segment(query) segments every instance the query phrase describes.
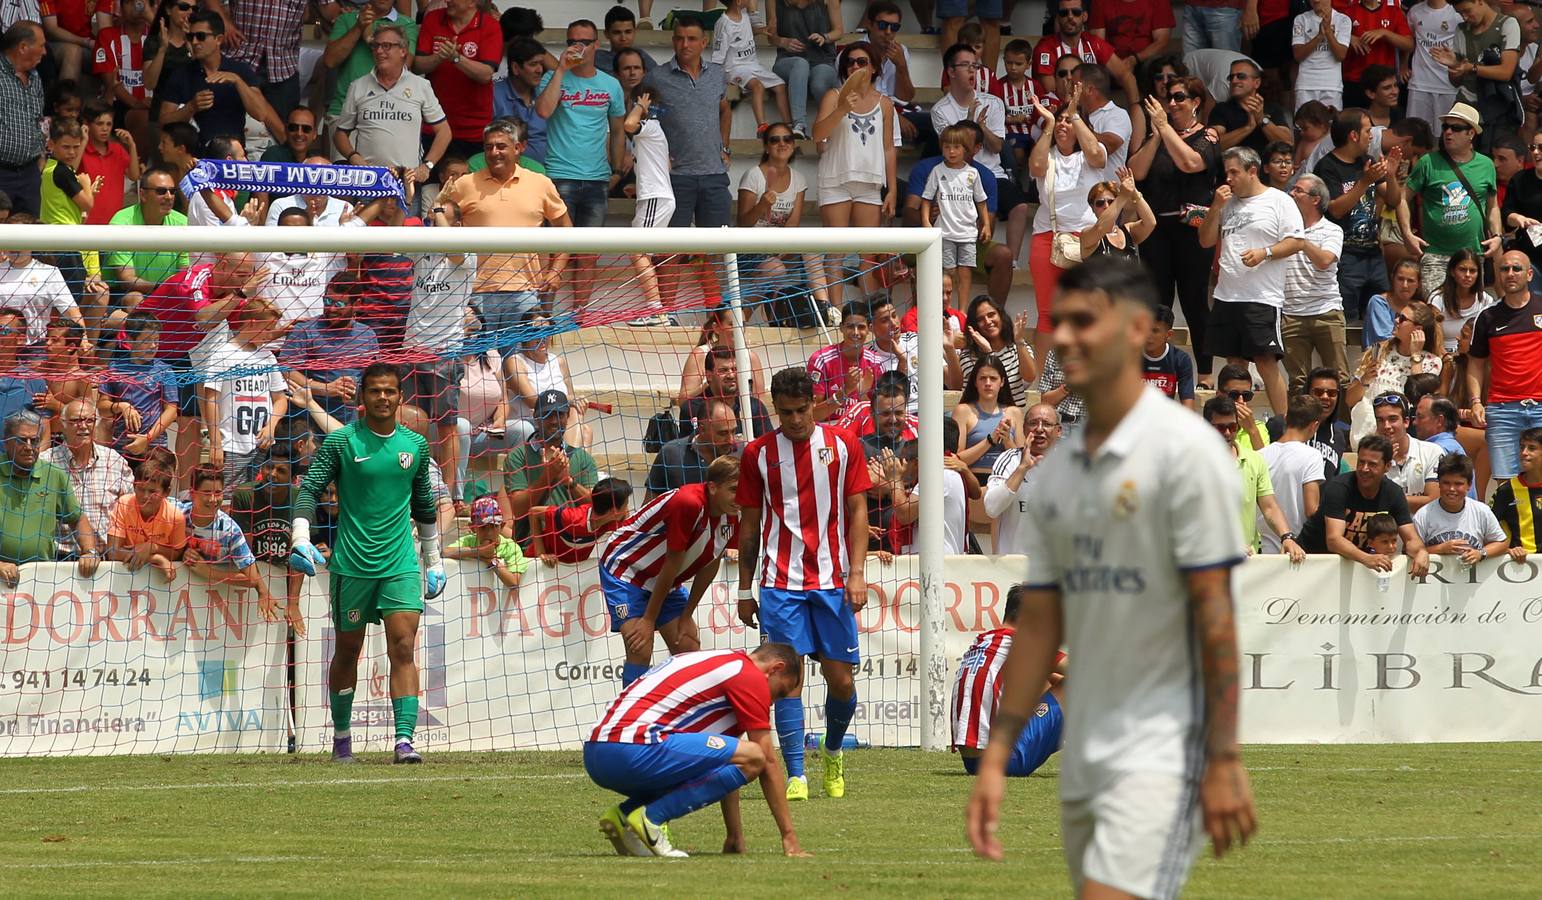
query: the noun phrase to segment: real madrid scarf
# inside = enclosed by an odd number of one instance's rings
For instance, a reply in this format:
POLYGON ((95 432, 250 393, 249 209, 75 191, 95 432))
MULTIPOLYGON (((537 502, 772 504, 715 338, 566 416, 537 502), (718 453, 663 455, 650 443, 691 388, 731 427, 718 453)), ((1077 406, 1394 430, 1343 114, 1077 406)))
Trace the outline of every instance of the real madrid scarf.
POLYGON ((206 188, 268 193, 276 197, 302 194, 370 198, 395 198, 405 209, 405 197, 402 185, 389 169, 381 167, 203 159, 182 180, 179 186, 184 196, 190 197, 206 188))

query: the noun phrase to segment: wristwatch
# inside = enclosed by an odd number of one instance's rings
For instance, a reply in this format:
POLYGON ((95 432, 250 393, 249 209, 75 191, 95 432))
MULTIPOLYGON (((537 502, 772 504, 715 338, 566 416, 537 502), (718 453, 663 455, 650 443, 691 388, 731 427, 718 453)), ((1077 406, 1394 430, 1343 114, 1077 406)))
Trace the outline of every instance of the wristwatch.
POLYGON ((1260 123, 1265 126, 1273 126, 1273 122, 1271 117, 1267 115, 1260 118, 1260 123))
POLYGON ((1286 532, 1279 537, 1282 544, 1286 541, 1297 541, 1296 534, 1292 532, 1286 532))

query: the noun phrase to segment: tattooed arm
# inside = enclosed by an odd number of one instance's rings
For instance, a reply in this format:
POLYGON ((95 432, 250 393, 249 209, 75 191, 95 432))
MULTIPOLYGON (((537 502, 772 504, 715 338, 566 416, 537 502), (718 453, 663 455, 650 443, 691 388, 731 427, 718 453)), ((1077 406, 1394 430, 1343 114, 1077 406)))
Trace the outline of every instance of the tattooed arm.
POLYGON ((1205 747, 1207 762, 1200 791, 1205 827, 1212 840, 1216 857, 1223 855, 1235 842, 1245 844, 1256 828, 1256 818, 1248 776, 1240 759, 1237 732, 1240 687, 1239 662, 1228 567, 1215 567, 1192 572, 1186 578, 1193 611, 1203 673, 1205 696, 1205 747))

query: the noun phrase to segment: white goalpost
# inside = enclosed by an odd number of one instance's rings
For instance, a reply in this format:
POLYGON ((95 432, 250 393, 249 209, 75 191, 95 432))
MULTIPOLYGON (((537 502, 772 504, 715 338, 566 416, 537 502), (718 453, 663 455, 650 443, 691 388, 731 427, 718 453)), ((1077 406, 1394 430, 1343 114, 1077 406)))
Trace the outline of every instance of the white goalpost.
MULTIPOLYGON (((921 748, 936 751, 949 748, 949 664, 945 643, 947 624, 944 597, 942 424, 949 411, 944 407, 942 343, 944 334, 940 232, 936 229, 788 228, 657 229, 605 228, 290 228, 51 226, 0 227, 0 251, 101 253, 103 261, 110 252, 165 253, 275 253, 416 254, 584 253, 624 259, 634 254, 704 254, 723 259, 722 295, 736 326, 744 322, 737 254, 917 254, 915 278, 919 344, 919 495, 924 498, 923 514, 915 526, 916 570, 920 604, 915 625, 920 639, 914 673, 920 689, 914 716, 921 748)), ((734 328, 742 416, 750 415, 750 351, 743 327, 734 328)), ((629 378, 622 365, 613 374, 618 384, 629 378)), ((282 584, 282 572, 274 570, 269 583, 282 584)), ((870 559, 867 570, 872 583, 877 565, 870 559)), ((538 610, 544 627, 547 609, 538 610)), ((38 568, 64 571, 63 565, 38 568)))

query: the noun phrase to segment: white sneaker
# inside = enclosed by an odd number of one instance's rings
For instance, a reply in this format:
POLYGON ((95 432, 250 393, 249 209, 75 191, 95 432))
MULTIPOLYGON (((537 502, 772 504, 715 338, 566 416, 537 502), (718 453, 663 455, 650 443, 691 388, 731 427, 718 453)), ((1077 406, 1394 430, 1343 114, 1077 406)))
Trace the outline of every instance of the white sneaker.
POLYGON ((642 317, 628 321, 628 325, 632 327, 645 327, 676 326, 678 322, 673 315, 662 313, 649 316, 642 317))

